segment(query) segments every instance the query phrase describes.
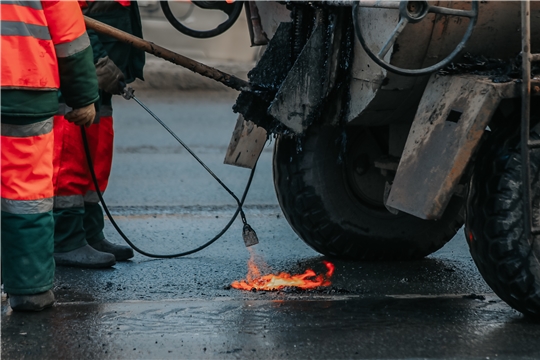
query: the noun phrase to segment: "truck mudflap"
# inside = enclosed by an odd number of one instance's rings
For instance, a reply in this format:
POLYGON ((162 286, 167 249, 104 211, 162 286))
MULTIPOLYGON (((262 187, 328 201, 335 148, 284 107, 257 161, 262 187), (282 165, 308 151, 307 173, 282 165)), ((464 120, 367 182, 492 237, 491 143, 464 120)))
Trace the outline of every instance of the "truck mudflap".
POLYGON ((256 164, 267 140, 267 133, 265 129, 257 126, 252 121, 246 121, 242 115, 239 115, 227 151, 224 161, 225 164, 252 169, 256 164))
POLYGON ((483 134, 499 104, 502 99, 519 97, 519 84, 514 81, 506 83, 495 83, 486 77, 471 75, 442 76, 433 74, 425 90, 407 139, 391 189, 386 202, 387 206, 424 219, 435 220, 440 218, 458 186, 466 167, 479 145, 483 134))

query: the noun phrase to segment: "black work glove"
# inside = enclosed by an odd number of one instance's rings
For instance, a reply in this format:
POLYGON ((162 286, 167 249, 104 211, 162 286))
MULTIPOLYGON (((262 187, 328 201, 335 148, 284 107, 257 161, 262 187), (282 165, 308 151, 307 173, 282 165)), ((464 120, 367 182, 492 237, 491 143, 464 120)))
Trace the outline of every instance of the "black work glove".
POLYGON ((122 86, 120 85, 124 83, 124 76, 122 72, 114 63, 108 56, 99 59, 95 65, 96 69, 96 73, 98 80, 98 84, 99 88, 109 93, 119 95, 122 91, 122 86))

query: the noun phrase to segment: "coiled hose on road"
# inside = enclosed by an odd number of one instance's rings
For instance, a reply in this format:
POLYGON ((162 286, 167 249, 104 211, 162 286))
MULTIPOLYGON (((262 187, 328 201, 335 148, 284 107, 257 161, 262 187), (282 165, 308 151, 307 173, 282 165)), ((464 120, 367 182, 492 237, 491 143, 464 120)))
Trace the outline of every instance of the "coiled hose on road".
POLYGON ((175 258, 189 255, 200 251, 206 248, 215 242, 225 234, 240 213, 244 226, 244 232, 247 228, 255 233, 247 223, 245 215, 242 208, 250 188, 255 173, 256 165, 252 169, 241 199, 239 199, 205 163, 156 115, 133 95, 133 90, 124 92, 123 97, 128 100, 132 98, 144 109, 183 146, 224 189, 234 198, 237 203, 237 209, 229 221, 221 231, 215 236, 204 244, 194 249, 187 251, 174 254, 167 254, 163 255, 150 253, 143 250, 136 246, 124 233, 114 219, 104 200, 103 195, 99 188, 91 156, 85 126, 80 126, 87 162, 95 189, 104 210, 114 228, 127 244, 137 252, 148 257, 155 258, 175 258))

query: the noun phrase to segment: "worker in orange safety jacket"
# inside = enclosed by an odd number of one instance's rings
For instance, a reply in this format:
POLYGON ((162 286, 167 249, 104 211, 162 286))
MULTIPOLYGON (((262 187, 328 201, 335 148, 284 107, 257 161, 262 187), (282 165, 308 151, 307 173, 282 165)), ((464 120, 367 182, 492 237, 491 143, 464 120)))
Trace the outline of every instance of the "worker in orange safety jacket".
MULTIPOLYGON (((107 240, 103 232, 104 224, 104 215, 88 167, 80 131, 77 127, 64 118, 64 114, 70 110, 67 104, 62 106, 54 120, 55 143, 54 150, 54 164, 55 170, 54 185, 55 199, 54 203, 55 233, 55 245, 54 256, 57 265, 87 268, 105 268, 114 265, 116 261, 123 261, 133 257, 133 250, 129 247, 112 243, 107 240)), ((142 76, 145 56, 143 52, 117 40, 88 29, 100 91, 99 108, 95 123, 87 130, 87 134, 92 161, 101 192, 105 192, 111 171, 113 151, 113 137, 112 96, 121 92, 123 83, 129 83, 142 76)), ((85 15, 142 38, 142 28, 138 5, 134 2, 124 1, 80 1, 85 15)))
POLYGON ((53 117, 59 106, 57 93, 60 88, 66 102, 73 110, 66 114, 65 118, 76 126, 91 124, 95 117, 94 103, 98 100, 98 85, 92 58, 92 51, 80 7, 77 2, 63 1, 19 1, 1 0, 0 5, 1 70, 1 250, 2 282, 11 307, 16 311, 38 311, 53 305, 55 299, 52 291, 55 263, 53 258, 54 240, 53 194, 53 117))

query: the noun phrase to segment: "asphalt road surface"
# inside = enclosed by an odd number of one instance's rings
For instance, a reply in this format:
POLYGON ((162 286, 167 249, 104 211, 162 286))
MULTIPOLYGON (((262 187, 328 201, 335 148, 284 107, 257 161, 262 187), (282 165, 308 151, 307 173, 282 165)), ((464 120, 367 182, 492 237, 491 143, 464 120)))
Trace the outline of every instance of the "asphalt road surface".
MULTIPOLYGON (((244 292, 230 288, 231 281, 245 278, 249 256, 241 237, 241 223, 238 219, 224 237, 205 250, 187 257, 167 260, 153 259, 137 254, 134 259, 106 270, 57 269, 54 291, 58 302, 53 308, 36 314, 13 313, 2 298, 2 358, 7 359, 91 359, 306 358, 441 359, 540 359, 540 326, 510 308, 493 294, 479 275, 470 257, 462 232, 441 250, 421 261, 390 263, 364 263, 333 261, 336 267, 331 286, 323 291, 244 292)), ((113 172, 105 198, 123 231, 143 250, 164 254, 184 251, 199 246, 218 233, 235 210, 234 202, 177 143, 134 102, 115 98, 116 140, 113 172)), ((222 161, 236 118, 231 109, 236 94, 226 93, 135 93, 170 125, 237 194, 242 193, 250 170, 223 165, 222 161)), ((274 272, 300 273, 309 268, 323 273, 325 259, 303 243, 290 228, 277 203, 273 187, 271 169, 272 143, 263 152, 246 205, 248 220, 259 235, 261 243, 253 248, 274 272)), ((106 232, 110 240, 120 243, 121 239, 107 221, 106 232)))

